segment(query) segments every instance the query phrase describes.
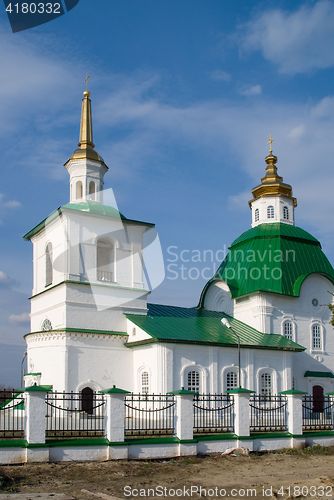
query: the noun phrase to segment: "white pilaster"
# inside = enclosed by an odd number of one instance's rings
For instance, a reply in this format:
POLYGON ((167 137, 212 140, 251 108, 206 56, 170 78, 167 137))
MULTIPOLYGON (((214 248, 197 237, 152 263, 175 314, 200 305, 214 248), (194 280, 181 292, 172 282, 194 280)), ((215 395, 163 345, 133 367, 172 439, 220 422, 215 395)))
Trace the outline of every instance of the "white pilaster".
POLYGON ((239 437, 250 437, 250 411, 249 402, 250 396, 254 391, 242 388, 238 388, 227 392, 234 397, 234 433, 239 437))
POLYGON ((124 442, 125 438, 124 428, 125 416, 125 395, 129 393, 129 392, 113 386, 113 388, 102 391, 104 393, 106 401, 105 426, 106 430, 106 437, 110 444, 109 453, 109 459, 128 459, 128 449, 124 442), (123 442, 125 446, 121 446, 123 442))
POLYGON ((46 440, 46 411, 47 411, 45 399, 46 394, 52 389, 46 386, 39 386, 35 385, 25 389, 25 438, 28 444, 26 451, 26 462, 47 462, 49 458, 49 449, 44 447, 43 446, 46 440), (38 445, 43 445, 40 447, 36 446, 38 445), (33 445, 30 448, 29 445, 33 445))
POLYGON ((176 398, 175 419, 175 427, 176 437, 180 440, 179 449, 179 455, 182 456, 197 455, 197 447, 196 443, 193 443, 193 415, 194 409, 193 405, 194 393, 195 392, 183 389, 173 392, 176 398))

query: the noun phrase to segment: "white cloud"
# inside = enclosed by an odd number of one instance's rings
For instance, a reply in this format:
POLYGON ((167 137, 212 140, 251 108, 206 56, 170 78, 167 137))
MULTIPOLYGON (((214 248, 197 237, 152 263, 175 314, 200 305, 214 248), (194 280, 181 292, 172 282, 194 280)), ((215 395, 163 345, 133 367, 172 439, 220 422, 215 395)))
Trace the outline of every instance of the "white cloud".
POLYGON ((231 74, 225 71, 221 70, 214 70, 210 75, 212 79, 218 81, 222 81, 227 82, 231 80, 231 74))
POLYGON ((3 271, 0 270, 0 288, 9 288, 13 285, 14 281, 13 279, 8 276, 8 274, 3 271))
POLYGON ((249 189, 248 191, 244 191, 240 193, 233 195, 231 195, 228 199, 229 204, 231 208, 235 208, 243 210, 248 204, 248 203, 251 198, 251 194, 249 189))
POLYGON ((288 136, 290 138, 294 140, 297 140, 302 138, 305 133, 306 129, 304 124, 300 124, 300 125, 295 126, 289 131, 288 136))
POLYGON ((5 208, 12 209, 20 208, 22 205, 20 204, 22 203, 17 200, 13 200, 15 199, 11 200, 5 201, 3 205, 5 208))
POLYGON ((21 313, 19 314, 11 314, 8 318, 10 322, 17 324, 29 324, 30 320, 30 315, 27 313, 21 313))
POLYGON ((330 67, 334 65, 334 52, 332 48, 334 44, 334 2, 327 0, 323 0, 314 3, 304 4, 294 11, 285 11, 281 9, 268 10, 253 17, 247 25, 241 27, 240 33, 241 48, 246 51, 260 51, 265 59, 275 64, 281 73, 297 74, 330 67))
POLYGON ((254 84, 256 85, 249 86, 244 88, 240 90, 240 94, 244 96, 257 96, 261 94, 262 94, 262 86, 259 84, 254 84))

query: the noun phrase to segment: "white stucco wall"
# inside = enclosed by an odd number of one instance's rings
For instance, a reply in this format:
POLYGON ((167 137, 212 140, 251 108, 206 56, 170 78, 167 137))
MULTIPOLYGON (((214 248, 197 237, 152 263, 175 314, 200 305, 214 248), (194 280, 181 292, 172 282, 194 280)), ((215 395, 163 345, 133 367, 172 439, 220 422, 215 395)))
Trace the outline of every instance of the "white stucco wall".
MULTIPOLYGON (((334 390, 334 384, 333 379, 319 379, 313 380, 305 379, 304 375, 305 371, 334 371, 334 330, 330 322, 330 312, 327 305, 333 301, 334 286, 328 279, 320 275, 312 274, 302 284, 299 297, 289 297, 271 293, 258 293, 238 299, 233 301, 233 315, 240 320, 264 333, 270 333, 283 334, 283 322, 289 319, 292 323, 293 327, 294 340, 306 348, 306 353, 300 353, 294 357, 295 361, 292 375, 295 384, 299 389, 311 392, 314 384, 322 385, 326 391, 334 390), (319 323, 322 336, 322 348, 314 350, 311 344, 311 336, 313 323, 319 323), (318 302, 314 306, 314 300, 318 302)), ((210 286, 205 297, 204 308, 215 310, 219 304, 228 303, 226 299, 228 292, 226 282, 222 286, 217 283, 210 286), (219 293, 220 288, 223 299, 219 298, 219 293)))

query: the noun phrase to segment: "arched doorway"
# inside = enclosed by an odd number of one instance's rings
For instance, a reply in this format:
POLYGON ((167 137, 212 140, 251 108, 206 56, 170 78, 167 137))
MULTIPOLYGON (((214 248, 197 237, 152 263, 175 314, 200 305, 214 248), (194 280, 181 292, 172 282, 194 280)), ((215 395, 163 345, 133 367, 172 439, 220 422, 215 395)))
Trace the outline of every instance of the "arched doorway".
POLYGON ((90 415, 94 414, 93 413, 94 407, 94 392, 90 387, 86 387, 82 389, 81 394, 81 410, 85 412, 90 415))
POLYGON ((323 387, 318 385, 314 385, 312 390, 313 400, 313 412, 323 412, 324 410, 324 391, 323 387))

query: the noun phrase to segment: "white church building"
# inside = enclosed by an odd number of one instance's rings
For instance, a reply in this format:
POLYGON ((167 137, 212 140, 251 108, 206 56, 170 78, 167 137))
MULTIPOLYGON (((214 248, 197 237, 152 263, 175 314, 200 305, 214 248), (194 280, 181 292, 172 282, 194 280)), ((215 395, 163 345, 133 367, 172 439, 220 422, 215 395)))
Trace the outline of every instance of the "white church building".
POLYGON ((265 394, 296 388, 318 396, 334 390, 334 333, 328 304, 332 302, 334 291, 334 269, 324 254, 317 239, 294 224, 294 215, 297 204, 290 187, 277 173, 277 158, 270 147, 264 175, 259 185, 252 190, 251 209, 251 227, 233 242, 225 259, 214 276, 205 286, 197 307, 189 308, 148 303, 150 292, 142 257, 147 239, 154 229, 154 224, 126 217, 104 199, 104 177, 109 168, 96 150, 93 141, 90 92, 85 91, 83 95, 79 146, 64 165, 69 175, 70 201, 56 210, 24 236, 33 245, 33 287, 31 299, 31 330, 26 336, 28 372, 25 377, 27 384, 50 384, 57 391, 97 391, 115 386, 137 393, 163 393, 183 387, 205 393, 220 393, 239 386, 265 394))

